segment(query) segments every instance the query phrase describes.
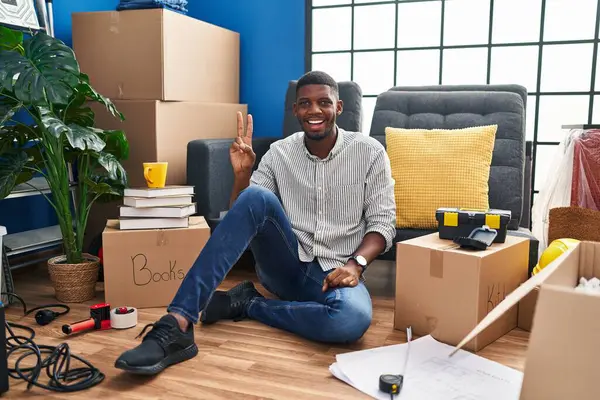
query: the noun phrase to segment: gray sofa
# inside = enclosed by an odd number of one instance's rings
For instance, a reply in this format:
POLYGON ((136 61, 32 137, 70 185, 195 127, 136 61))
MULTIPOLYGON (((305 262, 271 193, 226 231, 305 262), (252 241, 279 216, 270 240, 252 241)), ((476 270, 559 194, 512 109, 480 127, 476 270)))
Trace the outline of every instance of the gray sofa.
MULTIPOLYGON (((531 201, 530 177, 531 173, 531 151, 527 152, 526 135, 526 108, 527 92, 524 87, 517 85, 476 85, 456 86, 441 85, 437 86, 407 87, 394 87, 378 96, 369 135, 379 140, 385 147, 385 128, 389 126, 402 128, 449 129, 467 127, 477 125, 498 124, 489 182, 490 191, 489 195, 490 207, 509 210, 513 215, 508 227, 510 235, 530 237, 530 271, 537 261, 538 243, 529 230, 529 213, 531 201)), ((433 232, 428 230, 410 229, 397 229, 396 242, 402 241, 433 232)), ((380 257, 390 260, 395 260, 395 248, 380 257)))
MULTIPOLYGON (((499 124, 490 174, 490 207, 511 210, 512 218, 509 224, 510 235, 530 237, 530 271, 537 261, 538 243, 529 230, 529 214, 531 195, 531 148, 525 140, 527 90, 519 85, 394 87, 378 96, 369 134, 377 139, 385 146, 385 127, 389 126, 409 128, 457 128, 481 124, 499 124)), ((195 185, 198 214, 205 216, 212 228, 219 222, 221 212, 227 210, 233 179, 228 150, 232 140, 194 140, 188 144, 187 184, 195 185)), ((344 111, 337 121, 346 130, 361 130, 362 118, 361 112, 362 94, 359 86, 351 82, 341 82, 340 87, 340 96, 344 101, 344 111)), ((290 82, 286 97, 283 136, 287 136, 300 129, 291 109, 295 96, 295 82, 290 82)), ((256 167, 272 142, 280 138, 255 138, 252 143, 257 156, 256 167)), ((396 242, 427 234, 433 231, 414 229, 397 229, 396 242)), ((395 245, 389 251, 378 258, 386 260, 395 260, 395 245)))

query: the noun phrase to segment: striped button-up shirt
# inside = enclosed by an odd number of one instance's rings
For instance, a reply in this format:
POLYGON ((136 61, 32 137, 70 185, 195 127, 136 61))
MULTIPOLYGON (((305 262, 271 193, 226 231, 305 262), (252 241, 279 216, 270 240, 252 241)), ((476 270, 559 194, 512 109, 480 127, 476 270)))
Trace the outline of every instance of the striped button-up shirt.
POLYGON ((299 132, 273 143, 268 151, 262 158, 257 169, 251 177, 251 184, 260 185, 274 192, 280 200, 298 240, 300 261, 311 262, 316 258, 324 271, 343 266, 356 251, 367 233, 378 232, 386 239, 385 251, 390 250, 395 233, 396 209, 394 193, 394 186, 389 159, 384 147, 375 138, 359 133, 346 131, 338 127, 338 137, 332 150, 324 160, 309 153, 304 143, 304 132, 299 132))

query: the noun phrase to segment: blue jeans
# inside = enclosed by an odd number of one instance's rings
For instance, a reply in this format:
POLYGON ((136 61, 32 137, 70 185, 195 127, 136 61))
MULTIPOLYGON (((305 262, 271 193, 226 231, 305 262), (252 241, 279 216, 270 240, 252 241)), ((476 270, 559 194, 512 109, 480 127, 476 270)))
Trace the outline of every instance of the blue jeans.
POLYGON ((324 272, 317 261, 303 262, 299 259, 297 240, 279 199, 270 191, 258 186, 251 186, 241 192, 231 209, 216 228, 192 267, 185 277, 168 310, 182 315, 192 322, 197 324, 200 311, 205 307, 216 289, 249 245, 256 261, 257 275, 262 285, 279 299, 253 298, 247 310, 248 317, 274 327, 294 333, 311 340, 324 342, 347 343, 355 341, 362 337, 370 325, 372 317, 372 306, 369 293, 362 282, 355 287, 329 288, 326 292, 322 291, 323 282, 329 272, 324 272))

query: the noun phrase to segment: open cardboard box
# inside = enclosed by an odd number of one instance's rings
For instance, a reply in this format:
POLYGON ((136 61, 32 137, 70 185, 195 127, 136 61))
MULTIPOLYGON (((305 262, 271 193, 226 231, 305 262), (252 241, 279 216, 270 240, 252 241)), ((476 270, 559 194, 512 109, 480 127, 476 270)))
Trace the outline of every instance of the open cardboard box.
POLYGON ((600 347, 598 343, 600 336, 600 295, 575 291, 580 278, 600 277, 600 243, 592 242, 582 242, 560 257, 511 293, 478 324, 456 347, 455 351, 463 347, 476 337, 496 320, 511 309, 524 297, 539 286, 539 297, 537 301, 524 371, 524 377, 520 399, 525 400, 541 400, 564 399, 590 400, 599 398, 596 385, 600 380, 600 370, 595 363, 600 359, 600 347))
POLYGON ((518 316, 517 327, 523 330, 530 332, 532 328, 534 315, 540 288, 536 287, 528 293, 524 298, 519 301, 518 308, 518 316))

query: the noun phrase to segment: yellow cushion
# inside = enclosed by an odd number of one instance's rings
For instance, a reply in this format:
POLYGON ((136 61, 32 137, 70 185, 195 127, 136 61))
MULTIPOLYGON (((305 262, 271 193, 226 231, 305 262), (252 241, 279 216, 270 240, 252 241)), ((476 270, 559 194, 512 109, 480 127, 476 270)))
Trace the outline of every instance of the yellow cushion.
POLYGON ((437 229, 435 211, 441 207, 452 207, 482 209, 489 209, 489 191, 488 182, 492 157, 497 129, 497 125, 490 125, 451 130, 439 129, 430 130, 424 129, 407 129, 387 127, 385 131, 386 135, 386 146, 391 164, 392 175, 395 180, 396 220, 397 228, 437 229))

